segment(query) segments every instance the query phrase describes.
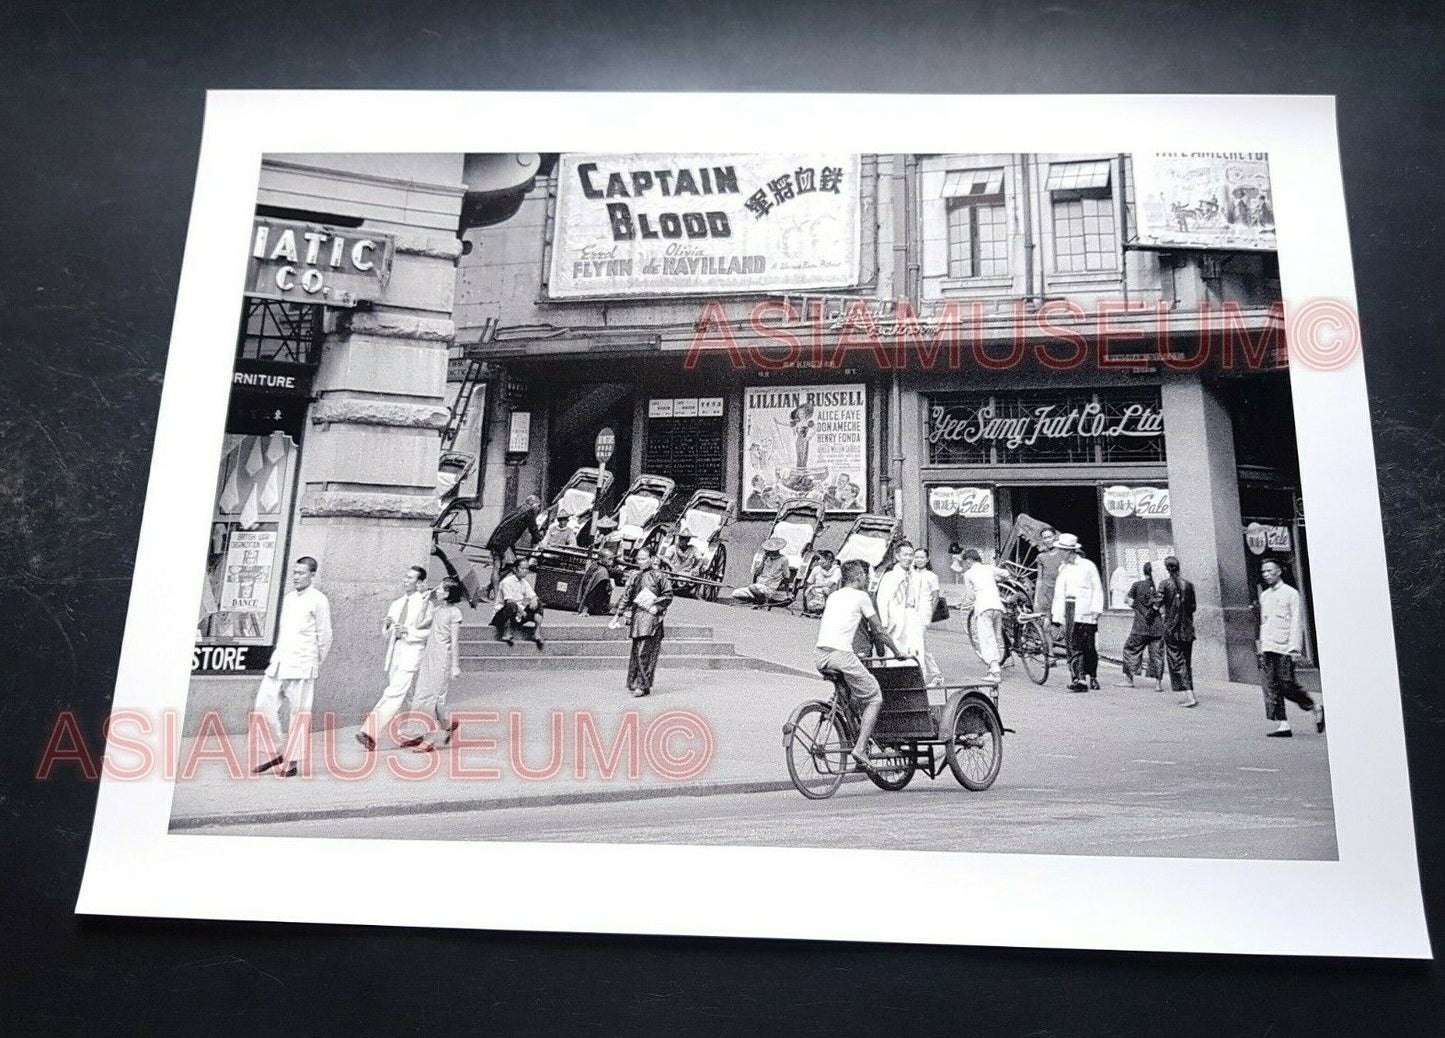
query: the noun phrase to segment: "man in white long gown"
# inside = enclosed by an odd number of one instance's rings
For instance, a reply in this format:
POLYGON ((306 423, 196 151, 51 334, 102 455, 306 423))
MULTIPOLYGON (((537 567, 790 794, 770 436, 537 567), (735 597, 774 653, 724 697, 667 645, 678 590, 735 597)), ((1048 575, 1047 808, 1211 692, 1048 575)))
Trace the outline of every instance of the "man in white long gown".
POLYGON ((894 551, 895 565, 881 577, 876 594, 879 619, 904 655, 919 660, 926 681, 936 681, 940 675, 936 664, 926 653, 925 634, 927 622, 931 619, 932 603, 928 604, 929 617, 924 618, 922 600, 926 597, 926 580, 913 564, 914 549, 910 542, 902 541, 894 551))
POLYGON ((318 562, 308 555, 297 559, 291 571, 292 589, 282 601, 275 649, 257 692, 253 711, 263 718, 277 755, 253 769, 259 774, 287 761, 280 774, 291 776, 297 775, 297 757, 306 750, 307 732, 313 701, 315 679, 331 648, 333 638, 328 598, 313 585, 318 562), (284 698, 289 708, 288 730, 283 734, 280 722, 280 704, 284 698))

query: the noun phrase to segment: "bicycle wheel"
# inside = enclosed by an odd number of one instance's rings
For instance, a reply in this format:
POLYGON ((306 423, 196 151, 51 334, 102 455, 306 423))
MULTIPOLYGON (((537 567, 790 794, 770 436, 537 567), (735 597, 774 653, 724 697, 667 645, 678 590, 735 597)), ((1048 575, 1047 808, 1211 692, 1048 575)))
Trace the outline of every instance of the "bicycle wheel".
POLYGON ((990 787, 998 776, 1002 760, 1002 728, 995 714, 981 700, 965 697, 958 704, 946 729, 950 734, 945 753, 946 760, 956 780, 968 790, 981 791, 990 787))
POLYGON ((1047 682, 1052 663, 1052 657, 1048 642, 1048 637, 1041 620, 1032 620, 1020 625, 1017 642, 1015 649, 1028 676, 1036 685, 1043 685, 1047 682))
POLYGON ((841 784, 847 766, 846 757, 849 747, 838 717, 830 704, 812 700, 795 709, 784 728, 785 737, 784 748, 790 779, 801 794, 809 799, 819 800, 831 797, 841 784))
POLYGON ((874 785, 883 790, 891 792, 900 791, 908 785, 916 773, 917 763, 914 754, 907 749, 892 747, 884 749, 885 758, 881 759, 875 756, 872 762, 874 770, 867 773, 874 785))
POLYGON ((473 525, 471 508, 464 500, 453 500, 434 523, 435 536, 462 545, 469 543, 473 525))

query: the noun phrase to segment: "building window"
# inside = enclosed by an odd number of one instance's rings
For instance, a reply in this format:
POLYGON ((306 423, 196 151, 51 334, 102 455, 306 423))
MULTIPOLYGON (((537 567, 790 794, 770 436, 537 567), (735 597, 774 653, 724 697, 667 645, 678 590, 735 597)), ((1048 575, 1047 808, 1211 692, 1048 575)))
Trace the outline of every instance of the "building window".
POLYGON ((1007 220, 1003 194, 1003 169, 952 171, 947 174, 943 192, 947 205, 948 277, 955 279, 1008 276, 1007 220))
POLYGON ((1058 273, 1109 271, 1118 269, 1118 247, 1109 160, 1051 164, 1046 189, 1051 193, 1052 203, 1055 268, 1058 273))
POLYGON ((1104 525, 1104 549, 1099 565, 1106 584, 1108 609, 1125 610, 1127 595, 1132 584, 1143 577, 1143 564, 1151 563, 1151 576, 1156 586, 1166 578, 1164 560, 1175 553, 1168 489, 1162 486, 1115 485, 1101 488, 1104 525))

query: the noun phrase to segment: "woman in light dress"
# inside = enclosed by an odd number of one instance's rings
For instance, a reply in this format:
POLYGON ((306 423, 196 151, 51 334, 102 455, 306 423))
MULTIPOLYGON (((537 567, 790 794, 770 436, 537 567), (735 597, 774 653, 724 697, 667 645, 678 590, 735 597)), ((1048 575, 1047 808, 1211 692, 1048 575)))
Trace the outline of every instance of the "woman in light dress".
POLYGON ((431 716, 436 722, 435 728, 428 727, 415 748, 419 752, 431 752, 449 745, 452 733, 458 725, 446 714, 446 701, 452 679, 460 675, 459 650, 462 615, 459 605, 464 592, 459 582, 449 578, 432 592, 433 606, 431 627, 414 687, 412 711, 431 716))

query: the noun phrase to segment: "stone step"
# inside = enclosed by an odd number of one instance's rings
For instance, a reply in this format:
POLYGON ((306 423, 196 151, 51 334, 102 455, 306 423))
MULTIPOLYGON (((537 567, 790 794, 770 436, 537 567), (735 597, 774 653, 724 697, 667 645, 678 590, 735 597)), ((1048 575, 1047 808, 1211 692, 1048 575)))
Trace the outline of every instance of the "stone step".
MULTIPOLYGON (((605 623, 593 624, 569 623, 550 624, 544 615, 542 628, 544 640, 561 642, 630 641, 630 635, 626 627, 612 630, 605 623)), ((714 630, 711 626, 667 623, 665 627, 666 640, 672 639, 705 641, 714 638, 714 630)), ((491 626, 464 626, 461 633, 462 646, 480 642, 496 642, 491 626)))
MULTIPOLYGON (((628 656, 560 656, 534 652, 531 655, 484 657, 463 657, 460 662, 463 673, 501 671, 608 671, 620 675, 625 673, 628 663, 628 656)), ((736 655, 664 655, 658 658, 658 667, 667 669, 722 670, 770 670, 777 669, 759 661, 736 655)))
MULTIPOLYGON (((542 654, 570 657, 589 656, 608 656, 626 659, 630 654, 631 641, 613 640, 561 641, 548 638, 544 630, 545 649, 542 654)), ((461 645, 460 658, 513 658, 517 656, 539 655, 538 650, 529 641, 518 639, 514 647, 490 639, 461 645)), ((714 655, 729 656, 736 655, 734 644, 707 640, 673 639, 669 637, 664 639, 661 648, 661 655, 714 655)))

